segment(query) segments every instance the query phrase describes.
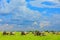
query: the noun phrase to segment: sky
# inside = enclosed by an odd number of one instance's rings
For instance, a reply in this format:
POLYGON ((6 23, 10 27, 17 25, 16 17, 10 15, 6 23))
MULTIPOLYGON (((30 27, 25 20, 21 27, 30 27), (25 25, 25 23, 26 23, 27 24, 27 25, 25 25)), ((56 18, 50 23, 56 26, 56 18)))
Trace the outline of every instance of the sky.
POLYGON ((14 0, 0 0, 0 31, 33 31, 37 30, 42 31, 48 30, 51 31, 53 30, 54 31, 60 31, 60 0, 16 0, 18 1, 14 0))

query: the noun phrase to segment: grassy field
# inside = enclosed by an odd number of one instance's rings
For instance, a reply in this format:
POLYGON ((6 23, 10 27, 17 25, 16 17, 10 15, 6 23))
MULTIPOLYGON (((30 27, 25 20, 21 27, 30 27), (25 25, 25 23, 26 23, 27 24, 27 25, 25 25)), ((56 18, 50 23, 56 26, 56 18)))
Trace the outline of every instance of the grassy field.
POLYGON ((30 33, 26 35, 20 35, 20 33, 18 32, 15 33, 15 35, 2 35, 2 32, 0 32, 0 40, 60 40, 60 35, 57 35, 49 33, 44 33, 47 35, 45 36, 35 36, 31 33, 30 33))

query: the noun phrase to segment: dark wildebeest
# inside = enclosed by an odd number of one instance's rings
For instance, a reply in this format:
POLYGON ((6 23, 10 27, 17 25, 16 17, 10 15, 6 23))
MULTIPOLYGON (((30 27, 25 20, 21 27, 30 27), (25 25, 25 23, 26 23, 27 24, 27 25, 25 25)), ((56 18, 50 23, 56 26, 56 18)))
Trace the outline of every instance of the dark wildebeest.
POLYGON ((21 35, 25 35, 29 33, 27 32, 21 32, 21 35))
POLYGON ((10 35, 14 35, 15 33, 14 32, 10 32, 10 35))
POLYGON ((7 35, 10 34, 4 31, 3 34, 3 35, 7 35))
POLYGON ((44 32, 41 32, 37 31, 33 33, 35 36, 45 36, 44 32))
POLYGON ((38 31, 37 31, 33 33, 35 34, 33 35, 38 36, 42 34, 38 31))

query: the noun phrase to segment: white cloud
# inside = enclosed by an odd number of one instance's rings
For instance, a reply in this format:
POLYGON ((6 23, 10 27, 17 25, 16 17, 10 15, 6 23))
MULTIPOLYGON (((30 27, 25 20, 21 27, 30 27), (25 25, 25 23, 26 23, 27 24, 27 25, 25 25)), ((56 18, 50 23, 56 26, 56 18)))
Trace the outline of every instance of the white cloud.
POLYGON ((25 18, 27 17, 27 18, 30 17, 32 20, 33 18, 39 18, 40 15, 38 11, 31 10, 27 8, 27 5, 26 6, 27 2, 25 0, 17 0, 17 1, 16 0, 11 0, 11 2, 9 3, 6 2, 6 0, 3 0, 1 4, 1 6, 2 8, 0 9, 0 13, 13 13, 14 14, 13 17, 19 19, 22 16, 25 18), (3 2, 4 4, 2 4, 3 2), (4 5, 4 8, 3 5, 4 5), (27 16, 28 16, 28 17, 27 16), (37 17, 38 16, 38 17, 37 17), (18 18, 17 18, 18 17, 18 18))
POLYGON ((6 2, 6 0, 1 0, 0 5, 0 13, 9 13, 14 9, 19 6, 24 6, 25 4, 25 0, 16 0, 18 1, 14 0, 10 0, 12 1, 9 3, 6 2))
POLYGON ((41 28, 45 27, 49 27, 51 25, 49 21, 42 21, 41 20, 40 25, 41 28))
POLYGON ((17 19, 21 19, 19 18, 22 17, 29 20, 34 20, 39 19, 41 15, 40 12, 36 11, 30 9, 25 6, 21 6, 23 7, 19 6, 16 11, 11 11, 14 13, 13 18, 17 19))
POLYGON ((31 3, 29 4, 36 7, 45 8, 60 8, 60 4, 59 0, 34 0, 36 1, 32 1, 28 2, 31 3), (43 4, 40 3, 45 2, 46 1, 49 2, 56 4, 56 5, 51 6, 43 4))
MULTIPOLYGON (((28 8, 27 7, 25 0, 19 0, 15 1, 17 0, 12 0, 9 4, 5 2, 7 1, 5 0, 3 1, 4 3, 5 8, 1 8, 0 11, 0 13, 12 13, 12 17, 10 18, 8 22, 10 22, 12 18, 13 19, 20 20, 23 18, 27 20, 32 20, 30 21, 34 20, 35 21, 39 19, 41 15, 40 12, 32 10, 28 8), (21 17, 22 17, 22 18, 21 19, 21 17)), ((1 26, 0 29, 1 27, 0 31, 1 30, 5 31, 3 30, 9 30, 13 29, 14 25, 6 24, 2 24, 4 25, 0 25, 1 26)), ((1 7, 2 7, 2 6, 1 5, 1 7)), ((5 19, 5 18, 4 17, 4 19, 5 19)), ((23 21, 24 20, 22 20, 22 21, 23 21)), ((7 21, 6 20, 6 22, 7 22, 7 21)), ((16 21, 16 23, 17 23, 17 22, 16 21)), ((35 22, 35 24, 36 24, 36 23, 35 22)), ((26 26, 27 26, 27 25, 26 24, 26 26)), ((16 30, 17 30, 17 29, 16 28, 16 30)))

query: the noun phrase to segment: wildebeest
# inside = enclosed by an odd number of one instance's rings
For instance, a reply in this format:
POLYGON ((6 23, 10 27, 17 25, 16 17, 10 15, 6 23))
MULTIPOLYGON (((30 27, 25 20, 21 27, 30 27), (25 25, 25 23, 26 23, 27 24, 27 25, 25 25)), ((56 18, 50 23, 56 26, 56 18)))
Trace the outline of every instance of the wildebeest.
POLYGON ((46 33, 37 31, 33 33, 35 36, 45 36, 45 34, 46 33))
POLYGON ((3 34, 4 35, 8 35, 9 33, 4 31, 3 34))
POLYGON ((57 33, 53 32, 51 33, 55 34, 57 33))
POLYGON ((51 31, 48 33, 55 34, 55 31, 51 31))
POLYGON ((42 34, 38 31, 37 31, 33 33, 35 36, 38 36, 42 34))
POLYGON ((60 33, 59 32, 55 32, 56 35, 60 35, 60 33))
POLYGON ((14 32, 10 32, 10 35, 14 35, 15 33, 14 32))
POLYGON ((25 35, 29 33, 27 32, 21 32, 21 35, 25 35))

